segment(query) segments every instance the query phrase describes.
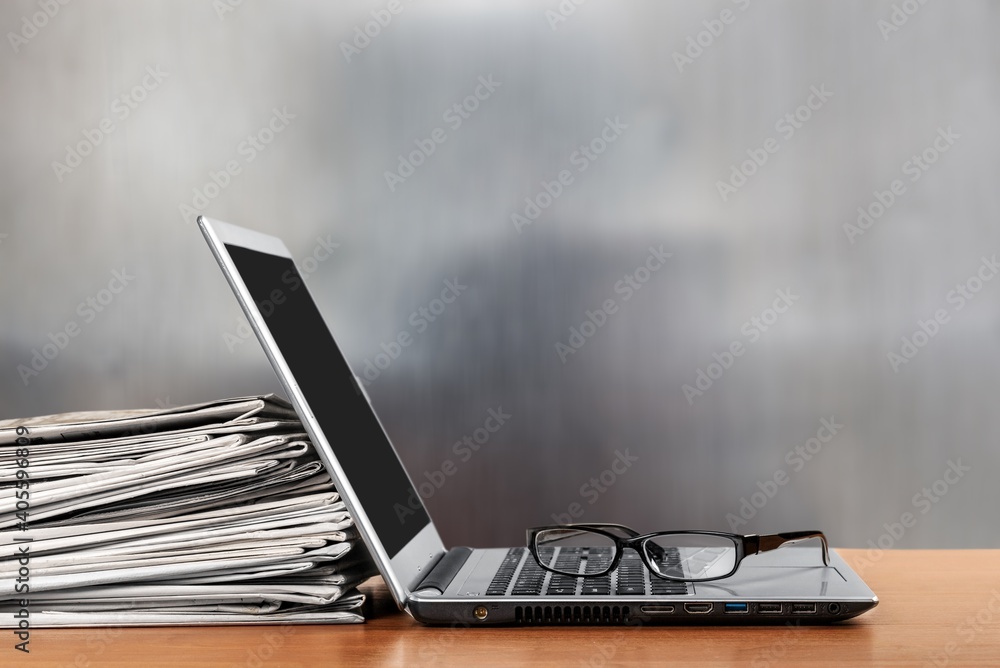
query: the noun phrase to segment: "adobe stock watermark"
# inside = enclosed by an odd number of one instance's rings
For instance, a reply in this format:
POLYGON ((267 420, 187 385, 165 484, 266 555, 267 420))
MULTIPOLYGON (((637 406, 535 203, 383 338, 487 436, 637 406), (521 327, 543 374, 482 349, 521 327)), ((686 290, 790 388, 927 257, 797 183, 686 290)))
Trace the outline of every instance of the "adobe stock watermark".
MULTIPOLYGON (((303 279, 316 271, 322 263, 332 256, 341 244, 332 240, 332 233, 325 236, 318 236, 315 244, 309 254, 304 257, 301 261, 296 263, 299 275, 303 279)), ((237 320, 237 324, 233 332, 223 332, 222 337, 230 353, 234 352, 237 347, 254 336, 253 331, 245 315, 241 314, 237 320)))
POLYGON ((864 571, 882 558, 885 551, 893 548, 902 540, 908 531, 916 526, 922 517, 927 515, 972 469, 962 463, 961 457, 954 460, 948 460, 941 476, 912 496, 911 503, 914 512, 905 511, 896 520, 882 524, 884 531, 874 540, 869 539, 866 544, 868 548, 855 564, 855 569, 859 575, 863 575, 864 571))
POLYGON ((893 33, 897 32, 926 4, 927 0, 904 0, 900 3, 894 3, 890 12, 887 18, 880 18, 876 23, 884 41, 888 41, 893 33))
POLYGON ((230 186, 234 178, 242 173, 243 167, 253 162, 291 123, 296 118, 296 114, 290 113, 286 106, 272 108, 272 115, 262 127, 237 144, 235 152, 238 157, 228 160, 219 171, 210 170, 208 174, 209 178, 200 188, 194 188, 190 204, 183 202, 179 204, 179 213, 186 223, 192 223, 224 190, 230 186))
MULTIPOLYGON (((525 206, 522 211, 512 213, 510 218, 515 230, 520 234, 524 228, 534 223, 541 215, 543 211, 547 209, 562 195, 566 188, 574 183, 575 178, 572 169, 562 169, 552 181, 541 180, 541 188, 534 197, 525 197, 525 206)), ((617 115, 614 119, 606 118, 602 129, 599 134, 586 144, 581 144, 569 157, 570 166, 575 168, 577 174, 582 173, 606 151, 611 144, 615 143, 629 126, 621 121, 617 115)))
POLYGON ((744 355, 750 345, 755 343, 778 322, 782 315, 788 312, 800 298, 788 288, 775 290, 776 297, 770 306, 763 309, 760 313, 752 316, 740 327, 740 333, 748 339, 746 344, 740 339, 735 339, 723 351, 711 354, 713 359, 704 369, 698 367, 693 384, 685 383, 681 388, 689 405, 693 405, 697 397, 703 396, 735 364, 736 360, 744 355))
POLYGON ((224 21, 227 15, 235 11, 235 10, 243 5, 244 0, 213 0, 212 7, 220 21, 224 21))
MULTIPOLYGON (((25 363, 18 364, 16 370, 26 388, 33 379, 38 377, 70 344, 82 331, 82 325, 75 319, 70 319, 63 327, 55 332, 48 332, 47 342, 31 350, 31 358, 25 363)), ((90 324, 100 316, 135 279, 134 275, 129 274, 126 268, 111 271, 111 277, 106 286, 79 303, 75 311, 84 325, 90 324)))
MULTIPOLYGON (((443 127, 435 127, 426 138, 413 140, 416 148, 405 155, 399 153, 396 171, 385 170, 384 176, 389 192, 395 192, 396 188, 414 174, 436 151, 438 146, 448 140, 448 133, 443 127)), ((452 132, 458 131, 466 120, 470 119, 472 114, 477 111, 482 103, 489 99, 503 83, 494 80, 493 75, 479 76, 476 88, 460 102, 457 102, 446 108, 441 117, 452 132)))
POLYGON ((161 410, 167 410, 172 409, 178 407, 172 403, 169 394, 165 397, 159 397, 154 400, 155 405, 161 410))
POLYGON ((787 621, 784 626, 785 628, 780 637, 775 640, 766 648, 762 650, 758 650, 750 664, 752 668, 769 668, 773 665, 789 665, 786 656, 790 648, 800 643, 802 639, 798 630, 801 626, 801 620, 787 621))
POLYGON ((63 182, 64 178, 82 165, 85 159, 108 137, 146 100, 151 92, 159 88, 162 83, 169 75, 157 66, 146 66, 142 80, 128 91, 113 99, 110 104, 110 115, 103 118, 92 128, 85 128, 82 132, 82 139, 73 144, 66 144, 63 162, 55 160, 50 164, 59 183, 63 182))
MULTIPOLYGON (((872 228, 907 191, 907 185, 900 177, 892 180, 885 191, 873 191, 874 199, 866 205, 857 207, 857 216, 855 223, 844 223, 843 229, 851 245, 855 244, 856 240, 872 228)), ((911 183, 917 182, 938 160, 942 154, 948 151, 961 136, 954 133, 950 125, 946 128, 938 127, 936 136, 929 145, 918 154, 914 154, 907 160, 903 162, 900 168, 903 176, 908 176, 911 183)))
POLYGON ((946 642, 944 646, 930 655, 925 666, 936 668, 945 668, 950 665, 953 659, 962 651, 963 647, 972 643, 979 637, 985 634, 989 638, 994 638, 997 632, 996 626, 989 628, 1000 614, 1000 590, 993 588, 990 593, 990 598, 973 614, 968 615, 960 624, 955 627, 955 633, 959 636, 961 644, 953 640, 946 642))
POLYGON ((245 664, 248 668, 261 668, 273 658, 282 656, 282 649, 290 642, 291 636, 297 632, 293 625, 287 623, 278 625, 270 630, 264 631, 259 637, 261 642, 253 649, 248 648, 245 664))
MULTIPOLYGON (((59 664, 59 668, 86 668, 103 664, 99 658, 121 640, 125 634, 125 626, 113 626, 109 627, 91 628, 86 629, 86 639, 83 643, 87 651, 76 653, 71 663, 59 664)), ((124 607, 131 609, 136 607, 135 600, 131 599, 124 607)))
POLYGON ((16 484, 9 486, 12 496, 15 524, 13 528, 20 534, 13 537, 10 554, 3 556, 13 562, 16 558, 16 568, 11 564, 12 589, 23 598, 16 598, 15 611, 12 616, 15 627, 13 634, 19 642, 15 642, 14 649, 30 655, 31 615, 32 602, 30 597, 31 583, 32 557, 31 544, 34 538, 30 535, 31 529, 32 498, 31 457, 31 434, 28 427, 20 426, 15 429, 17 447, 13 450, 15 469, 11 475, 16 479, 16 484))
MULTIPOLYGON (((724 518, 734 533, 738 527, 747 525, 779 492, 791 479, 791 474, 784 467, 779 467, 770 478, 756 482, 758 490, 745 497, 740 497, 740 507, 737 513, 727 513, 724 518)), ((837 422, 835 416, 821 418, 816 434, 788 451, 784 457, 784 461, 790 468, 792 473, 797 473, 804 469, 806 465, 820 454, 826 445, 833 441, 845 426, 837 422)))
POLYGON ((391 24, 395 16, 399 15, 405 8, 402 0, 389 0, 385 7, 370 12, 371 19, 354 27, 351 41, 341 41, 339 47, 348 64, 352 63, 352 58, 359 55, 371 45, 372 41, 381 34, 383 30, 391 24))
POLYGON ((918 319, 916 329, 908 336, 902 336, 900 348, 891 350, 887 353, 888 362, 894 373, 898 373, 902 366, 910 363, 940 332, 943 326, 951 322, 952 314, 960 312, 982 291, 986 284, 992 281, 1000 271, 1000 263, 997 259, 997 255, 993 254, 990 258, 983 256, 975 273, 964 281, 957 284, 946 294, 945 302, 953 307, 950 312, 946 307, 937 308, 928 319, 918 319))
MULTIPOLYGON (((716 185, 719 196, 724 203, 741 189, 780 149, 782 145, 781 141, 773 137, 767 137, 760 147, 746 149, 748 158, 738 164, 732 164, 729 178, 725 181, 717 180, 716 185)), ((803 104, 778 118, 774 125, 775 130, 784 142, 788 142, 813 116, 815 112, 819 111, 834 94, 826 88, 825 83, 818 86, 811 86, 810 91, 803 104)))
POLYGON ((400 523, 404 524, 406 520, 422 507, 420 499, 426 500, 432 497, 458 472, 460 465, 468 462, 491 440, 492 436, 510 421, 512 415, 505 412, 501 406, 489 409, 481 425, 454 443, 451 450, 457 459, 445 458, 436 469, 425 471, 423 475, 424 479, 417 482, 408 497, 405 504, 395 503, 393 507, 400 523))
POLYGON ((26 45, 59 14, 63 6, 67 5, 72 0, 36 0, 39 11, 21 17, 19 32, 8 31, 7 38, 15 54, 18 54, 21 48, 26 45))
POLYGON ((366 387, 370 387, 402 354, 404 350, 413 344, 416 335, 423 334, 459 297, 469 287, 460 283, 459 278, 444 280, 440 296, 419 307, 410 314, 407 321, 410 327, 402 330, 392 339, 380 343, 380 352, 363 361, 361 381, 366 387))
POLYGON ((629 634, 638 632, 645 624, 642 619, 631 617, 621 625, 622 630, 617 631, 610 641, 602 644, 586 659, 581 659, 578 665, 584 668, 603 668, 609 665, 628 665, 623 658, 614 662, 617 653, 622 646, 634 646, 641 643, 641 638, 629 634), (623 630, 629 627, 633 630, 623 630))
MULTIPOLYGON (((718 17, 702 20, 703 29, 693 35, 688 35, 683 53, 679 51, 673 51, 672 58, 679 71, 682 75, 686 66, 693 65, 696 60, 722 36, 728 26, 732 25, 739 15, 730 8, 725 8, 719 13, 718 17)), ((732 0, 733 4, 742 12, 749 8, 752 0, 732 0)))
MULTIPOLYGON (((443 665, 442 656, 457 642, 461 642, 463 638, 468 638, 468 630, 471 626, 471 622, 461 619, 452 622, 446 627, 439 626, 438 629, 447 628, 449 633, 437 633, 429 636, 420 643, 420 647, 417 653, 421 662, 413 665, 432 665, 436 668, 443 665)), ((409 656, 408 660, 413 661, 413 657, 409 656)))
MULTIPOLYGON (((639 461, 639 457, 631 455, 628 448, 621 450, 615 450, 615 456, 608 468, 602 471, 599 475, 592 477, 579 488, 579 496, 587 502, 588 506, 594 505, 599 499, 606 492, 639 461)), ((582 503, 575 501, 569 504, 565 513, 553 513, 551 517, 555 523, 560 524, 572 523, 582 517, 586 510, 582 503)))
MULTIPOLYGON (((570 356, 576 354, 608 321, 610 317, 619 311, 620 305, 615 297, 608 297, 595 310, 585 310, 585 319, 577 326, 570 326, 567 342, 559 341, 555 342, 555 350, 564 366, 570 356)), ((644 262, 616 282, 613 287, 615 295, 619 295, 622 303, 630 301, 635 294, 645 286, 655 273, 663 267, 672 254, 664 251, 662 244, 658 247, 650 246, 644 262)))
POLYGON ((585 4, 588 0, 560 0, 555 10, 547 9, 544 13, 546 19, 552 31, 556 31, 560 24, 564 23, 576 12, 577 8, 585 4))

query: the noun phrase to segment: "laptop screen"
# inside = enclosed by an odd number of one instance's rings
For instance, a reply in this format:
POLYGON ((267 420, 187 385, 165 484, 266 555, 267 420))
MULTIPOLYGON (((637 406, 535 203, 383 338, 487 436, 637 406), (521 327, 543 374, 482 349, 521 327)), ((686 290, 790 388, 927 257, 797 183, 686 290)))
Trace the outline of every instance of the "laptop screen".
POLYGON ((355 377, 339 349, 291 259, 227 244, 227 249, 302 393, 389 556, 397 554, 430 520, 389 440, 356 383, 355 377), (405 505, 405 512, 399 512, 399 504, 405 505))

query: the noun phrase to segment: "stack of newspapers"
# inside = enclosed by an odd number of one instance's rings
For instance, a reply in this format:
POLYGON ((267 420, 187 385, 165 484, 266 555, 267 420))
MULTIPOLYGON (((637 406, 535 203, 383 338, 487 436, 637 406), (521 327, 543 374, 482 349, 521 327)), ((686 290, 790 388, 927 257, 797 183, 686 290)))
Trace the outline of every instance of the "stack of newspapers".
POLYGON ((92 412, 0 421, 0 626, 162 625, 252 623, 361 623, 363 596, 353 587, 376 572, 351 520, 290 404, 272 394, 159 410, 92 412))

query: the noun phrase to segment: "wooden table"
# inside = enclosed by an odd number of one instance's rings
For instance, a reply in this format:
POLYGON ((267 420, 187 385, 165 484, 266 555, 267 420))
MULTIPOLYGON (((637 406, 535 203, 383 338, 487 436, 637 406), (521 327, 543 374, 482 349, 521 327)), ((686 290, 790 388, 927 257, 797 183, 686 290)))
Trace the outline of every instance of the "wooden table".
POLYGON ((30 656, 14 651, 11 633, 0 649, 0 666, 152 666, 156 665, 231 666, 452 665, 474 667, 487 665, 596 666, 617 664, 642 665, 748 665, 752 667, 836 665, 1000 666, 1000 550, 887 551, 873 564, 863 566, 864 550, 840 551, 860 572, 882 601, 876 609, 854 620, 826 627, 560 627, 448 629, 423 627, 398 611, 380 580, 371 580, 362 589, 373 598, 365 625, 336 626, 232 627, 32 630, 30 656))

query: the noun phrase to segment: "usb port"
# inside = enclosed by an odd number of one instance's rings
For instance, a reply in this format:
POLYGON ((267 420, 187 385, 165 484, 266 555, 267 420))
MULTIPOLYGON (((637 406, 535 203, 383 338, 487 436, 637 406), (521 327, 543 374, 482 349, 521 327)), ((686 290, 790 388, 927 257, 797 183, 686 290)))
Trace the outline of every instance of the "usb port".
POLYGON ((759 603, 757 607, 758 613, 763 614, 781 614, 782 610, 782 603, 759 603))
POLYGON ((711 612, 713 608, 713 604, 709 603, 685 603, 684 607, 686 612, 694 614, 705 614, 711 612))
POLYGON ((816 603, 793 603, 791 611, 794 614, 814 614, 817 612, 816 603))
POLYGON ((734 614, 748 613, 749 608, 747 603, 725 603, 724 608, 724 613, 736 613, 734 614))

